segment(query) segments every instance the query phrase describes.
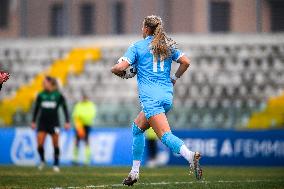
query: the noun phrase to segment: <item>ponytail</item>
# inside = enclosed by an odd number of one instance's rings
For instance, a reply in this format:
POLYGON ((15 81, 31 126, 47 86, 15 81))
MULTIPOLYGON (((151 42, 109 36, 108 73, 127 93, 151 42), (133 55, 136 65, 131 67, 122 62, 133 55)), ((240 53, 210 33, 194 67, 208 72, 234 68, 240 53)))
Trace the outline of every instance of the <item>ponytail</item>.
POLYGON ((171 54, 172 49, 175 48, 176 44, 176 42, 167 36, 163 28, 162 20, 160 17, 153 15, 151 16, 149 16, 145 17, 144 22, 144 26, 150 28, 153 34, 153 40, 151 43, 151 49, 156 59, 160 58, 161 62, 162 61, 169 57, 171 54))

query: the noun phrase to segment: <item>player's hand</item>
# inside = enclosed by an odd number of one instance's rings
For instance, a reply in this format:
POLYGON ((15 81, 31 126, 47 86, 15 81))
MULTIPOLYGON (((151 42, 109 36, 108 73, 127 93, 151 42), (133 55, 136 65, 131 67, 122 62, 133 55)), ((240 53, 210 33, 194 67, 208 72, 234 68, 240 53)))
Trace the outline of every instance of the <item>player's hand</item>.
POLYGON ((2 83, 7 81, 9 79, 10 75, 8 72, 0 72, 0 84, 2 84, 2 83))
POLYGON ((69 130, 71 126, 70 127, 70 123, 65 123, 64 128, 66 129, 64 130, 69 130))
POLYGON ((126 71, 122 71, 121 74, 120 72, 118 76, 122 78, 123 79, 127 79, 126 76, 126 71))
POLYGON ((34 131, 36 129, 36 125, 35 122, 33 122, 31 123, 31 127, 34 131))
POLYGON ((176 82, 176 80, 172 79, 171 79, 171 81, 173 84, 174 86, 176 82))

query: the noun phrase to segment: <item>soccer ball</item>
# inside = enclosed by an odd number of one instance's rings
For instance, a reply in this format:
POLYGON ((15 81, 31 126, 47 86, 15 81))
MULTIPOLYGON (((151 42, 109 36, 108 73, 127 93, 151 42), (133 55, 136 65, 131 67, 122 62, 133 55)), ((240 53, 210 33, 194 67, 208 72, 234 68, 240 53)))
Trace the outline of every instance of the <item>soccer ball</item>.
POLYGON ((136 69, 135 67, 131 66, 129 66, 125 71, 124 79, 125 77, 125 79, 132 78, 137 74, 136 69))
MULTIPOLYGON (((123 75, 124 80, 125 79, 132 78, 137 74, 137 70, 136 70, 135 66, 130 65, 124 72, 126 73, 123 75)), ((128 60, 124 57, 122 57, 118 60, 118 64, 119 63, 123 61, 127 61, 128 60)))

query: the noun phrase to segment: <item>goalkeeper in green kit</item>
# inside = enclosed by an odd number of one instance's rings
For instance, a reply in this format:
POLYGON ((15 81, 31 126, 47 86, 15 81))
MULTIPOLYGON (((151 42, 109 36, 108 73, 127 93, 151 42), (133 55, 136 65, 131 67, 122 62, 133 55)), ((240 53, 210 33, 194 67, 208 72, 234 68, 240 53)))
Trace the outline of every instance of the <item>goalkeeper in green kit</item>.
POLYGON ((80 142, 81 140, 85 142, 85 164, 90 164, 91 160, 91 152, 89 142, 89 134, 94 123, 94 121, 96 114, 96 106, 93 102, 89 100, 88 96, 85 94, 82 95, 82 100, 75 105, 73 112, 73 120, 75 125, 76 135, 74 150, 74 161, 73 161, 76 165, 78 162, 79 150, 80 142))

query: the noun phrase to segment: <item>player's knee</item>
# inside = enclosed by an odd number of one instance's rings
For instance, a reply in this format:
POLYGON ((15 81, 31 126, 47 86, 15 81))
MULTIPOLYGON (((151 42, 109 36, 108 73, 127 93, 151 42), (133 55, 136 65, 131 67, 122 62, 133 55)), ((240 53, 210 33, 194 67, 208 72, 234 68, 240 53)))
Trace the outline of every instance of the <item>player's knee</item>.
POLYGON ((39 140, 38 138, 37 143, 38 148, 39 147, 43 147, 44 143, 44 140, 39 140))
POLYGON ((132 125, 132 132, 134 136, 139 135, 144 133, 144 131, 138 127, 138 124, 137 126, 134 122, 132 125))
POLYGON ((59 143, 58 140, 53 140, 53 146, 54 148, 58 148, 59 147, 59 143))
POLYGON ((141 130, 145 130, 150 127, 149 126, 149 125, 146 118, 144 113, 140 112, 134 121, 134 122, 141 130))

